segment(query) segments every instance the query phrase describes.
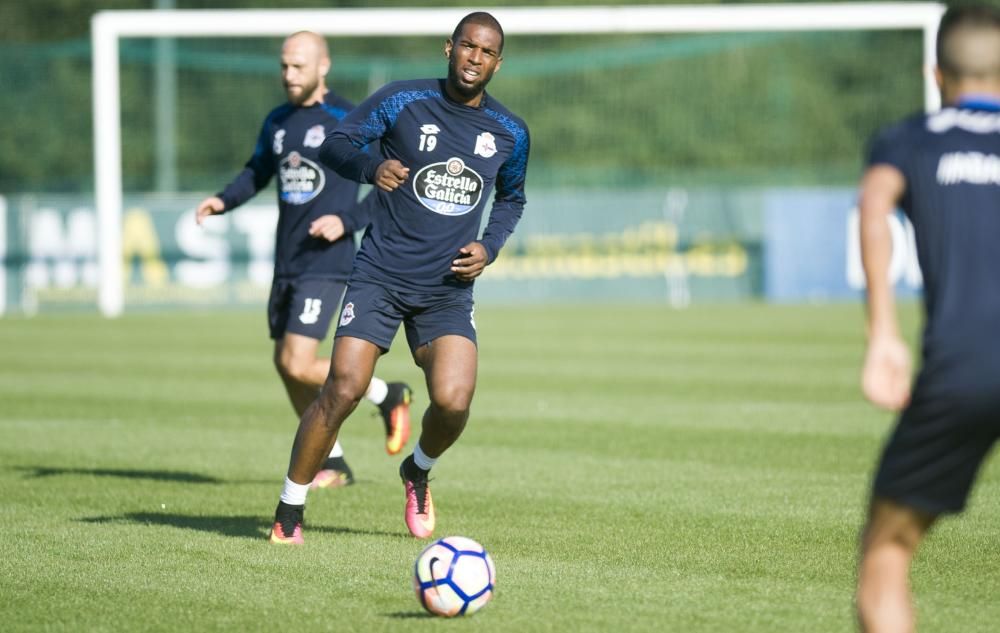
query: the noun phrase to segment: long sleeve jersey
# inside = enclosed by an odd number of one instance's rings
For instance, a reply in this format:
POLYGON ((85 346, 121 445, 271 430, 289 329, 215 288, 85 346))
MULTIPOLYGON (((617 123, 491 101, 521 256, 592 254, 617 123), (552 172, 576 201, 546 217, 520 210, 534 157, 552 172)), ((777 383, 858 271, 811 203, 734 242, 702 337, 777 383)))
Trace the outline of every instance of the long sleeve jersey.
POLYGON ((349 279, 355 254, 355 245, 349 234, 368 225, 367 205, 356 205, 359 185, 356 181, 344 178, 319 161, 319 150, 325 138, 354 106, 346 100, 329 91, 321 103, 301 108, 287 103, 272 110, 263 123, 254 152, 244 169, 219 195, 227 212, 244 203, 265 187, 274 175, 278 176, 277 194, 279 211, 275 248, 275 278, 320 277, 343 281, 349 279), (308 235, 309 226, 317 217, 335 213, 344 222, 346 237, 334 242, 308 235))
POLYGON ((398 290, 437 293, 456 287, 471 288, 472 282, 460 282, 449 270, 461 247, 478 239, 483 211, 490 191, 495 191, 490 217, 480 240, 492 263, 519 221, 525 202, 524 186, 530 143, 526 123, 485 92, 478 108, 456 103, 447 97, 443 78, 394 82, 380 89, 344 118, 323 144, 319 160, 349 179, 371 184, 380 163, 393 158, 410 169, 408 180, 392 193, 377 189, 369 226, 355 262, 355 272, 398 290), (380 153, 364 153, 361 148, 379 140, 380 153))

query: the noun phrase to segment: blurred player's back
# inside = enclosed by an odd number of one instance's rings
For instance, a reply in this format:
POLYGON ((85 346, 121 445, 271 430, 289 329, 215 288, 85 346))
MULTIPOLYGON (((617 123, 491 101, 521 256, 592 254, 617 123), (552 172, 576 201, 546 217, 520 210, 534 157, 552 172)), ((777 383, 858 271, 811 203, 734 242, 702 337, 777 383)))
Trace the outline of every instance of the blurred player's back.
POLYGON ((921 268, 924 273, 926 314, 924 371, 947 378, 947 384, 934 380, 941 389, 974 391, 997 385, 1000 380, 1000 337, 995 336, 996 324, 1000 322, 1000 252, 996 245, 1000 235, 1000 199, 995 186, 1000 185, 1000 113, 995 102, 965 98, 935 114, 916 116, 882 133, 873 146, 873 159, 899 166, 906 179, 907 191, 900 203, 914 225, 921 268), (964 360, 956 365, 955 357, 964 360))
POLYGON ((883 450, 874 479, 867 523, 863 531, 857 602, 860 623, 866 632, 903 632, 915 629, 908 581, 909 563, 925 535, 940 515, 963 511, 980 467, 1000 436, 1000 339, 994 331, 1000 320, 1000 198, 1000 11, 989 7, 949 8, 939 24, 937 77, 946 108, 937 114, 917 116, 887 130, 874 139, 862 184, 860 200, 862 257, 868 284, 868 343, 861 387, 874 404, 902 412, 883 450), (921 369, 911 392, 909 352, 899 332, 887 270, 892 248, 887 219, 899 204, 913 221, 925 284, 926 319, 921 369))

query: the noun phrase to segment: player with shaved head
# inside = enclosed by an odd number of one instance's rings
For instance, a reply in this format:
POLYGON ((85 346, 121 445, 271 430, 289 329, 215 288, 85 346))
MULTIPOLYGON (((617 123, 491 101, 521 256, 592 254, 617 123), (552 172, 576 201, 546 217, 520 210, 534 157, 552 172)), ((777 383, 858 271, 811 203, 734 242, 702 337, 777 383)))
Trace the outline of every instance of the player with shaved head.
MULTIPOLYGON (((369 224, 367 205, 357 205, 358 183, 341 177, 317 160, 323 139, 354 106, 328 89, 325 81, 331 65, 326 39, 315 33, 302 30, 286 38, 281 49, 281 74, 288 101, 271 111, 264 121, 253 155, 244 168, 222 192, 199 203, 195 218, 200 225, 209 216, 230 212, 254 196, 277 174, 279 215, 276 235, 274 275, 268 309, 270 335, 274 342, 274 362, 297 416, 301 416, 317 395, 330 370, 330 359, 318 357, 318 346, 326 336, 341 299, 352 267, 355 250, 353 233, 369 224)), ((374 376, 366 386, 365 396, 378 406, 385 425, 387 453, 399 453, 408 438, 410 389, 403 383, 386 383, 374 376)), ((339 442, 333 446, 311 485, 330 489, 354 482, 339 442)))
POLYGON ((376 185, 376 196, 371 224, 364 237, 346 293, 333 349, 332 370, 318 400, 302 416, 270 538, 299 543, 307 488, 344 421, 362 396, 379 357, 388 350, 402 323, 413 360, 424 371, 430 402, 423 416, 420 438, 399 468, 405 494, 404 519, 409 532, 419 538, 430 537, 435 527, 435 513, 428 484, 428 471, 465 430, 476 385, 477 353, 472 284, 496 258, 522 214, 529 144, 526 124, 484 90, 503 61, 504 34, 496 18, 480 11, 463 17, 446 43, 447 78, 393 82, 379 90, 346 117, 325 141, 319 159, 346 178, 376 185), (480 237, 481 219, 490 193, 494 196, 487 224, 480 237), (378 140, 380 153, 365 153, 362 148, 378 140))
POLYGON ((915 628, 908 581, 910 563, 919 544, 940 515, 962 512, 980 467, 1000 435, 1000 286, 1000 106, 1000 10, 983 7, 950 8, 939 23, 937 77, 945 107, 939 112, 914 116, 877 134, 860 187, 861 243, 868 288, 868 344, 862 375, 863 392, 875 404, 901 413, 876 470, 868 516, 862 536, 857 602, 860 625, 867 632, 909 632, 915 628), (909 352, 899 332, 888 271, 892 248, 888 218, 899 205, 915 228, 919 261, 923 275, 925 317, 921 365, 912 391, 909 352))

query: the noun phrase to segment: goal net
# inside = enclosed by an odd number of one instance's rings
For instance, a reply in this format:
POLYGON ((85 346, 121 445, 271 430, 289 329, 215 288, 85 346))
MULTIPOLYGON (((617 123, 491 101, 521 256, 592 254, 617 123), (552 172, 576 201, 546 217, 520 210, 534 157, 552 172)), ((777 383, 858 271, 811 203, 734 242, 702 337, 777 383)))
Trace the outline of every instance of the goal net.
MULTIPOLYGON (((880 126, 911 111, 938 106, 930 74, 940 5, 927 3, 506 8, 493 11, 506 30, 505 62, 488 90, 528 123, 533 137, 524 220, 498 261, 478 285, 479 300, 655 300, 683 306, 690 301, 766 296, 773 273, 772 223, 815 225, 809 214, 817 208, 846 216, 868 136, 880 126)), ((220 190, 250 156, 263 116, 283 100, 277 55, 284 35, 306 28, 327 35, 334 63, 327 84, 356 103, 388 80, 444 75, 443 43, 465 9, 335 9, 316 11, 114 11, 97 13, 93 20, 95 172, 99 306, 105 316, 153 305, 263 303, 269 280, 276 204, 272 188, 204 231, 193 224, 193 206, 203 196, 220 190)))

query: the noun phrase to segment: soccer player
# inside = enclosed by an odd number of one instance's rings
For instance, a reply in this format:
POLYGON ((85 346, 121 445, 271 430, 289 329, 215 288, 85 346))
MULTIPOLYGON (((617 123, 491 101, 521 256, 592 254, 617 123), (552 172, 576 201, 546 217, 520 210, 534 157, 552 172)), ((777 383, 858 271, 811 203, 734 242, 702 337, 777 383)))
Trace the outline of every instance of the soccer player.
POLYGON ((415 363, 424 371, 431 401, 423 416, 421 437, 399 470, 405 489, 405 523, 416 538, 431 536, 436 517, 428 484, 428 471, 461 434, 466 424, 476 383, 477 353, 473 305, 473 282, 496 257, 519 220, 525 202, 524 187, 530 140, 525 123, 484 91, 487 84, 501 65, 504 41, 503 29, 492 15, 478 11, 462 18, 444 48, 448 70, 446 78, 394 82, 380 89, 346 117, 324 143, 319 158, 345 177, 376 185, 376 207, 356 260, 336 332, 331 371, 318 400, 302 415, 270 540, 301 544, 303 508, 309 484, 343 423, 363 394, 379 356, 388 350, 401 322, 415 363), (489 220, 481 238, 477 238, 488 191, 496 190, 489 220), (379 140, 380 156, 366 153, 360 148, 379 140))
POLYGON ((871 146, 869 164, 860 185, 861 245, 868 286, 867 349, 862 375, 863 392, 876 406, 902 411, 877 468, 866 526, 862 532, 857 604, 861 627, 868 632, 912 631, 915 623, 908 585, 909 565, 919 543, 940 515, 963 511, 977 472, 1000 433, 1000 255, 1000 61, 1000 11, 994 8, 969 7, 948 10, 940 22, 937 44, 937 78, 945 107, 937 113, 912 117, 877 134, 871 146), (925 283, 922 365, 911 393, 909 354, 900 334, 888 274, 891 244, 887 218, 899 204, 916 230, 917 249, 925 283))
MULTIPOLYGON (((264 121, 254 153, 243 170, 219 195, 206 198, 197 206, 196 219, 200 225, 208 216, 228 212, 250 199, 277 174, 279 215, 276 235, 275 270, 268 308, 270 336, 275 341, 273 360, 298 417, 316 397, 330 370, 330 359, 318 357, 318 346, 326 335, 349 278, 355 252, 352 234, 368 224, 368 204, 357 204, 359 184, 343 178, 317 161, 323 139, 354 105, 327 89, 325 77, 331 66, 326 40, 313 32, 298 32, 285 39, 281 52, 282 81, 289 101, 272 110, 264 121)), ((403 448, 409 435, 410 388, 405 383, 387 383, 374 376, 367 384, 364 395, 378 407, 385 425, 387 453, 396 454, 403 448)), ((353 484, 353 475, 337 442, 311 484, 319 489, 353 484)))

